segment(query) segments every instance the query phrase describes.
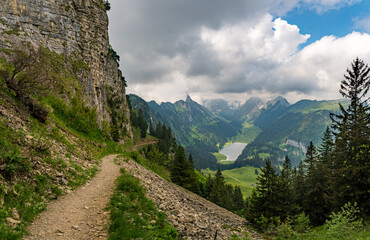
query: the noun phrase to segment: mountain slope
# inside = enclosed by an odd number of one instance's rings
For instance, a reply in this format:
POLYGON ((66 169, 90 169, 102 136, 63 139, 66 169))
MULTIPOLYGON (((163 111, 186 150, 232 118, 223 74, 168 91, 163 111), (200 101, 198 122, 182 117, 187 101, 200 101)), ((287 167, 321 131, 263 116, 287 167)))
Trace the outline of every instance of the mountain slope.
POLYGON ((132 107, 137 110, 141 109, 146 117, 147 115, 146 121, 151 121, 154 127, 159 121, 170 127, 176 138, 179 144, 183 145, 193 156, 195 161, 195 165, 199 168, 214 167, 217 161, 215 157, 210 153, 214 152, 218 152, 218 145, 222 145, 231 137, 237 134, 237 128, 233 122, 224 119, 215 115, 206 108, 192 100, 188 95, 185 101, 181 100, 174 103, 173 104, 168 102, 159 104, 153 101, 147 103, 139 97, 134 95, 129 95, 132 107))
POLYGON ((270 101, 263 107, 255 120, 253 120, 254 125, 258 127, 263 130, 270 126, 272 122, 276 121, 279 117, 283 116, 288 110, 289 105, 290 105, 286 99, 281 97, 279 97, 275 99, 270 101))
MULTIPOLYGON (((288 155, 291 159, 293 165, 297 165, 299 161, 304 158, 306 149, 311 140, 317 147, 321 142, 321 138, 327 126, 330 125, 331 121, 329 116, 330 112, 337 111, 339 107, 338 102, 345 105, 349 102, 340 100, 323 101, 307 100, 302 100, 288 107, 284 106, 278 111, 281 116, 271 122, 267 126, 267 121, 264 121, 264 130, 255 138, 254 142, 246 147, 238 158, 239 161, 255 155, 254 153, 258 152, 260 156, 266 156, 273 159, 277 164, 277 160, 282 160, 285 155, 288 155)), ((269 114, 269 116, 273 116, 275 114, 269 114)), ((262 114, 258 117, 261 119, 262 114)), ((276 118, 277 114, 273 117, 276 118)))
POLYGON ((259 235, 247 227, 247 222, 242 218, 235 214, 208 201, 203 198, 161 178, 156 174, 146 169, 134 161, 131 160, 122 162, 122 166, 131 174, 140 180, 143 185, 143 187, 147 189, 148 197, 152 199, 166 214, 170 223, 177 228, 180 236, 185 239, 231 239, 234 234, 239 237, 244 237, 248 236, 252 239, 260 239, 259 235))

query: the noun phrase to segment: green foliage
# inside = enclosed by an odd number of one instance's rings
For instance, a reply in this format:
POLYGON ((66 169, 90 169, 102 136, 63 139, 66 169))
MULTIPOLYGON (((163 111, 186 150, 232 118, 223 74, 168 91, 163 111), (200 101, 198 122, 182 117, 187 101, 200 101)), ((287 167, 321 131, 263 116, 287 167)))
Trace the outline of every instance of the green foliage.
POLYGON ((122 175, 117 180, 117 189, 111 198, 109 206, 109 209, 111 213, 111 225, 109 229, 109 239, 177 239, 177 231, 166 221, 166 217, 164 213, 157 210, 152 201, 147 199, 145 196, 145 190, 140 185, 139 180, 128 174, 122 169, 122 175))
POLYGON ((199 184, 198 179, 195 173, 194 167, 191 163, 191 162, 186 159, 185 151, 183 147, 179 146, 176 152, 171 168, 171 181, 178 185, 196 193, 200 192, 199 191, 199 184))
POLYGON ((51 96, 47 98, 48 105, 49 103, 54 110, 53 114, 55 117, 72 130, 76 133, 81 135, 89 139, 93 139, 102 141, 106 139, 106 135, 100 129, 97 123, 97 114, 96 110, 87 106, 80 98, 76 97, 72 98, 70 105, 67 105, 65 101, 57 97, 51 96))
POLYGON ((120 57, 114 49, 110 46, 108 50, 108 54, 115 60, 117 64, 119 64, 120 58, 120 57))
POLYGON ((360 213, 357 203, 352 204, 347 202, 341 209, 341 211, 336 213, 334 211, 330 216, 330 220, 327 220, 324 226, 327 231, 327 235, 333 238, 338 239, 347 239, 348 235, 354 232, 359 228, 363 226, 362 224, 362 220, 358 217, 360 213))
POLYGON ((216 165, 217 159, 210 153, 219 151, 218 150, 217 144, 223 145, 227 140, 229 138, 237 134, 236 126, 231 122, 216 116, 204 107, 198 104, 189 98, 185 101, 179 101, 173 104, 169 103, 163 103, 160 105, 154 102, 147 102, 135 95, 130 95, 132 106, 136 111, 142 110, 144 118, 148 122, 152 122, 153 126, 160 122, 171 128, 176 139, 184 148, 194 156, 194 164, 197 169, 210 167, 214 169, 218 169, 216 165))
POLYGON ((139 152, 135 151, 132 152, 123 154, 126 156, 131 158, 138 163, 143 166, 151 170, 156 173, 160 176, 168 181, 170 181, 170 171, 164 166, 156 162, 153 162, 146 158, 142 156, 139 152))
MULTIPOLYGON (((225 179, 225 182, 235 187, 236 186, 240 186, 241 190, 242 193, 244 197, 248 197, 252 194, 252 190, 257 181, 256 178, 258 174, 256 174, 256 170, 258 173, 258 169, 250 166, 245 166, 245 167, 230 169, 232 170, 223 170, 222 173, 225 179)), ((201 171, 206 174, 210 173, 214 175, 217 171, 212 171, 208 169, 201 171)))
POLYGON ((145 138, 147 133, 148 127, 148 125, 145 120, 143 114, 142 110, 140 109, 138 113, 136 110, 131 110, 130 116, 131 118, 131 123, 133 127, 138 127, 136 128, 140 129, 140 138, 145 138))
POLYGON ((230 139, 234 142, 251 143, 262 131, 262 130, 255 126, 247 122, 246 122, 244 123, 243 123, 242 127, 239 133, 235 136, 230 139))
POLYGON ((106 11, 109 11, 111 8, 111 6, 108 0, 104 0, 103 3, 104 1, 104 7, 106 11))
POLYGON ((368 93, 370 86, 370 68, 361 60, 357 58, 353 61, 351 69, 347 69, 347 74, 344 75, 345 79, 341 83, 341 88, 339 92, 346 98, 350 99, 350 104, 346 109, 340 104, 340 113, 331 115, 333 124, 332 125, 335 137, 335 145, 332 153, 333 173, 335 193, 335 204, 337 209, 349 201, 358 203, 362 211, 366 214, 370 214, 370 193, 368 190, 370 186, 369 176, 370 168, 370 111, 368 93))
POLYGON ((306 216, 304 212, 303 212, 296 216, 296 217, 293 223, 294 225, 294 230, 298 233, 303 233, 307 232, 311 229, 310 224, 310 220, 308 216, 306 216))

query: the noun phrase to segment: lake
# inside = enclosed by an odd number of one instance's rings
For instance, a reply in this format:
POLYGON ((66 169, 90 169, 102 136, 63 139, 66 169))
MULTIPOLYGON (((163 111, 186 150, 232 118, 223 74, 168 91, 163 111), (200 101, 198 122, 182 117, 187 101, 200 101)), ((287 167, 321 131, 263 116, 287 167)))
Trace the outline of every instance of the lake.
POLYGON ((222 149, 221 149, 220 153, 226 156, 228 158, 225 160, 220 160, 223 161, 235 161, 247 144, 248 143, 244 143, 236 142, 228 145, 222 149))

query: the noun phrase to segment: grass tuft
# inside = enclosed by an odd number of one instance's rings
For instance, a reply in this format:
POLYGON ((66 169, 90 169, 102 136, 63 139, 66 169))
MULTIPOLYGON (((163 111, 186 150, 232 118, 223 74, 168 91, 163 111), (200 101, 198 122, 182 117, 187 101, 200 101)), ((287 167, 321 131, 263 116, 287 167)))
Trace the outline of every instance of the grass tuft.
POLYGON ((117 188, 110 201, 109 209, 111 214, 111 224, 109 230, 109 240, 122 239, 169 239, 167 240, 177 239, 177 232, 167 221, 164 213, 156 209, 152 201, 145 197, 145 191, 141 186, 139 180, 126 173, 124 169, 120 169, 122 174, 117 180, 117 188))

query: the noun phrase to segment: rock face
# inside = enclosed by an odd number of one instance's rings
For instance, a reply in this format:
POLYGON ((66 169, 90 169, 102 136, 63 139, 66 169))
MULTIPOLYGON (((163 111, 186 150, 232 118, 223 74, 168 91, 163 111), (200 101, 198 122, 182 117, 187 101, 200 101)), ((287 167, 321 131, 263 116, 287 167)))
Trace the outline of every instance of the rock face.
POLYGON ((253 239, 262 239, 258 234, 248 228, 248 223, 242 218, 237 215, 226 210, 174 184, 168 182, 160 177, 156 174, 146 169, 134 161, 122 162, 124 168, 131 174, 140 180, 142 185, 147 191, 147 197, 153 200, 160 209, 166 213, 168 221, 177 229, 179 234, 182 239, 229 239, 234 235, 238 236, 242 238, 247 236, 253 239))
MULTIPOLYGON (((99 121, 111 121, 111 115, 107 108, 107 95, 106 91, 107 85, 115 90, 115 97, 119 99, 121 104, 119 109, 120 115, 124 115, 126 119, 129 119, 129 113, 124 85, 122 84, 123 80, 116 61, 109 54, 108 18, 102 0, 4 0, 0 5, 0 48, 11 48, 22 42, 29 42, 33 45, 46 47, 60 54, 64 54, 68 56, 75 55, 82 57, 89 67, 89 73, 85 76, 81 76, 81 82, 86 99, 91 106, 96 107, 99 114, 99 121)), ((132 132, 129 124, 127 123, 122 126, 128 129, 124 130, 131 136, 132 132)))

